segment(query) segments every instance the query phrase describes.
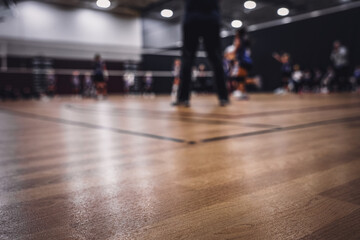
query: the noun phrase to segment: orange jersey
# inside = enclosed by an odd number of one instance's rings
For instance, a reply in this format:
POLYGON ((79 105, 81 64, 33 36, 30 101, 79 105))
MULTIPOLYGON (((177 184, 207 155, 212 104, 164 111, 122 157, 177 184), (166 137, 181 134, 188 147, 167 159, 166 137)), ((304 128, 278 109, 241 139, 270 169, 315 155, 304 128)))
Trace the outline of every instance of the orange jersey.
POLYGON ((173 86, 174 85, 179 85, 180 83, 180 78, 174 78, 173 86))

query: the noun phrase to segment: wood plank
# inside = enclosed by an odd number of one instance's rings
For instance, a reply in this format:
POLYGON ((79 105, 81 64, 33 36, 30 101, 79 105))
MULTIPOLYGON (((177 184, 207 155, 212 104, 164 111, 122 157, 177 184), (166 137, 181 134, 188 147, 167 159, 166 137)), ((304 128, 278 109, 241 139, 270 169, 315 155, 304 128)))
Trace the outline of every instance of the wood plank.
POLYGON ((323 196, 329 197, 344 201, 355 204, 360 205, 360 179, 355 180, 338 187, 334 188, 320 194, 323 196))

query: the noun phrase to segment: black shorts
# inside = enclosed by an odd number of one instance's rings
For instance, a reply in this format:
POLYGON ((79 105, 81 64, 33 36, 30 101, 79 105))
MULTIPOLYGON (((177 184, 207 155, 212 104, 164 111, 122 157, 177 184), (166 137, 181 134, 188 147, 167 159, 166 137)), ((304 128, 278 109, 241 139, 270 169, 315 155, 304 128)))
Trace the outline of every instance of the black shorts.
POLYGON ((283 72, 282 71, 281 76, 283 79, 286 78, 291 78, 291 72, 283 72))
POLYGON ((105 82, 104 76, 102 75, 94 75, 94 82, 105 82))
POLYGON ((241 83, 245 82, 245 79, 247 78, 243 77, 231 77, 229 78, 230 82, 236 82, 241 83))
POLYGON ((291 77, 291 73, 286 72, 282 72, 281 77, 281 84, 285 84, 290 82, 289 81, 291 77))
POLYGON ((236 81, 240 83, 244 83, 246 79, 246 77, 236 77, 236 81))

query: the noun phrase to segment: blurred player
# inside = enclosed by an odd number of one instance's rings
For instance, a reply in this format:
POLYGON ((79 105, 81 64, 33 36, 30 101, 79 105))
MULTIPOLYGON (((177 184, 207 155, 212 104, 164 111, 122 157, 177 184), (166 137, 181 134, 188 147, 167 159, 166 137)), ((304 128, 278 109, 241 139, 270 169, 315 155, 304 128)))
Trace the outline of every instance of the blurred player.
POLYGON ((56 79, 54 70, 49 70, 47 76, 47 90, 46 92, 49 97, 54 97, 56 92, 56 79))
POLYGON ((151 71, 149 71, 145 73, 144 80, 144 95, 150 94, 151 96, 153 91, 152 89, 154 87, 152 86, 153 84, 153 75, 151 71))
POLYGON ((323 78, 323 73, 320 68, 315 68, 313 78, 313 92, 318 93, 320 92, 321 82, 322 76, 323 78))
POLYGON ((238 72, 237 71, 236 78, 237 86, 236 90, 233 94, 236 99, 241 100, 247 100, 248 96, 246 93, 246 86, 245 88, 246 81, 253 64, 253 62, 251 58, 250 41, 245 28, 237 31, 234 42, 234 53, 229 53, 230 56, 235 55, 236 61, 235 59, 235 64, 237 64, 238 72))
POLYGON ((348 82, 347 83, 348 79, 347 80, 348 74, 348 51, 346 47, 342 45, 340 41, 335 41, 333 45, 333 50, 331 54, 330 58, 332 62, 335 73, 334 84, 332 85, 336 85, 337 89, 341 91, 346 89, 348 82))
POLYGON ((281 69, 281 88, 276 92, 281 94, 286 93, 287 93, 289 89, 288 90, 289 81, 291 77, 292 73, 292 68, 290 60, 290 56, 288 53, 284 53, 281 55, 277 54, 279 53, 275 53, 274 52, 273 57, 282 64, 281 69))
POLYGON ((321 81, 321 93, 326 94, 330 92, 330 85, 333 81, 335 77, 335 73, 332 67, 330 66, 329 66, 321 81))
POLYGON ((136 76, 134 72, 132 70, 128 70, 124 75, 124 83, 125 93, 129 94, 133 92, 134 90, 136 76))
POLYGON ((72 92, 76 98, 77 96, 78 98, 80 91, 81 84, 80 82, 79 73, 78 71, 74 71, 72 75, 72 92))
POLYGON ((90 72, 86 72, 85 74, 84 81, 83 96, 86 97, 92 97, 96 95, 96 91, 92 80, 91 79, 91 74, 90 72))
POLYGON ((354 86, 354 90, 359 93, 360 93, 360 65, 356 66, 356 67, 354 71, 353 75, 352 79, 353 77, 354 86))
POLYGON ((296 64, 293 68, 294 70, 292 74, 291 80, 292 80, 293 87, 293 91, 296 93, 300 93, 302 89, 303 73, 300 68, 300 65, 296 64))
MULTIPOLYGON (((175 104, 176 106, 176 102, 178 98, 178 94, 180 82, 181 63, 181 60, 179 59, 175 59, 174 64, 173 75, 174 79, 172 87, 171 98, 174 106, 175 104)), ((187 103, 184 103, 184 105, 187 105, 187 103)))
POLYGON ((313 81, 313 75, 311 71, 309 70, 311 69, 305 69, 303 72, 303 82, 302 86, 303 90, 301 91, 306 92, 310 92, 312 91, 313 81))
POLYGON ((107 77, 107 72, 105 63, 102 60, 100 55, 98 54, 96 54, 94 60, 94 66, 93 75, 95 86, 97 91, 97 95, 98 99, 105 98, 106 98, 107 94, 107 83, 106 85, 107 77))

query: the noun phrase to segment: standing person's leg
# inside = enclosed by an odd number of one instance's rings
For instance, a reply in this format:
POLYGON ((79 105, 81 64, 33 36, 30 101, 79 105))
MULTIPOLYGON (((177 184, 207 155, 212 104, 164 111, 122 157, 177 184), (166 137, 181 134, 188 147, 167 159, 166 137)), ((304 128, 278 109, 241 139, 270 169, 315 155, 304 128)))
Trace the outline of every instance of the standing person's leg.
POLYGON ((341 66, 339 79, 340 85, 340 90, 343 91, 348 91, 349 89, 349 83, 348 74, 348 70, 346 66, 343 66, 342 68, 341 66))
POLYGON ((98 90, 99 88, 98 93, 99 96, 100 94, 102 98, 103 94, 103 82, 99 82, 98 85, 98 90))
POLYGON ((183 27, 183 39, 182 60, 181 67, 180 82, 177 99, 177 102, 182 102, 189 101, 190 95, 190 90, 192 67, 195 57, 196 52, 198 45, 199 39, 198 30, 195 23, 191 24, 187 23, 183 27))
POLYGON ((96 93, 96 97, 98 97, 100 93, 100 86, 98 81, 96 81, 95 84, 96 93))
POLYGON ((204 77, 200 77, 201 91, 203 93, 207 92, 206 91, 206 78, 204 77))
POLYGON ((335 75, 332 82, 331 83, 331 90, 332 92, 339 91, 340 87, 340 78, 341 72, 340 74, 340 69, 335 67, 334 69, 335 75))
POLYGON ((107 82, 104 82, 103 94, 105 98, 106 96, 107 98, 107 82))
POLYGON ((225 75, 223 67, 222 60, 221 42, 219 33, 220 29, 219 25, 206 24, 208 25, 203 26, 203 35, 205 48, 207 52, 210 61, 213 67, 214 73, 215 73, 217 93, 220 101, 228 101, 228 93, 226 87, 225 79, 225 75))

